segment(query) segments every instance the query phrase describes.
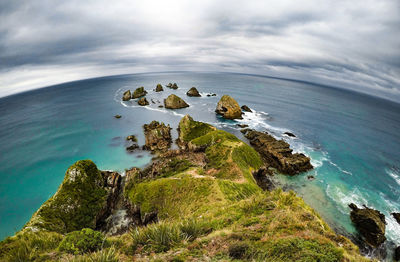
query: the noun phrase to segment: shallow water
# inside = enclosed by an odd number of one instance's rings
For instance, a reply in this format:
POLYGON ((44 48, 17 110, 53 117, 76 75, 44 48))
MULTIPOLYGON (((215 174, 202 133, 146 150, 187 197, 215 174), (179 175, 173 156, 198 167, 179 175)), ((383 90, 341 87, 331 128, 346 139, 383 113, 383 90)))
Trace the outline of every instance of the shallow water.
MULTIPOLYGON (((138 136, 140 145, 144 143, 141 125, 159 119, 175 128, 183 115, 190 114, 196 120, 208 122, 243 138, 235 124, 245 123, 256 129, 268 131, 276 137, 286 139, 295 150, 311 156, 315 170, 293 177, 277 176, 285 188, 293 189, 313 207, 337 230, 351 234, 356 233, 349 219, 349 203, 364 204, 378 209, 386 215, 388 239, 400 246, 400 226, 389 213, 400 210, 400 104, 352 92, 307 83, 248 75, 217 73, 159 73, 118 76, 78 81, 16 95, 0 99, 0 178, 0 239, 20 229, 38 207, 57 190, 69 165, 80 159, 92 159, 100 168, 122 171, 133 166, 143 167, 152 157, 146 152, 140 151, 130 154, 125 151, 127 135, 134 134, 138 136), (254 112, 245 114, 244 119, 239 121, 224 120, 214 114, 216 103, 223 94, 230 94, 242 105, 247 104, 254 112), (148 91, 149 107, 139 107, 135 101, 122 102, 120 98, 126 89, 133 89, 143 85, 148 91), (189 108, 172 111, 158 107, 157 101, 161 102, 171 93, 175 93, 190 104, 189 108), (160 94, 153 91, 157 83, 167 84, 175 81, 179 87, 178 91, 165 88, 160 94), (196 86, 203 95, 200 99, 184 95, 191 86, 196 86), (297 137, 292 139, 281 134, 286 131, 293 132, 297 137), (217 97, 207 97, 206 93, 216 93, 217 97), (306 178, 311 174, 317 179, 310 181, 306 178), (123 115, 121 119, 114 119, 115 114, 123 115), (150 98, 157 103, 152 104, 150 98)), ((174 128, 173 135, 178 135, 174 128)))

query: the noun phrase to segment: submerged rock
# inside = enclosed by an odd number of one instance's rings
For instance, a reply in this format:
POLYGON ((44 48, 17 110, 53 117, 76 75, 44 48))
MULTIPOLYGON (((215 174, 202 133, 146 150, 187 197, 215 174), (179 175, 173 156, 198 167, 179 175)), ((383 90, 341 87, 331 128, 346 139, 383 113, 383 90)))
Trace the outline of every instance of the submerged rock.
POLYGON ((134 92, 132 96, 133 99, 135 99, 146 95, 147 93, 146 89, 145 91, 143 85, 142 87, 137 88, 134 92))
POLYGON ((144 128, 145 142, 145 148, 154 152, 155 151, 160 151, 167 150, 170 146, 172 142, 171 132, 170 131, 171 129, 169 125, 167 127, 164 123, 160 123, 157 121, 153 121, 149 124, 146 124, 142 127, 144 128))
POLYGON ((131 92, 132 91, 128 90, 124 92, 122 100, 125 101, 129 101, 132 97, 131 92))
POLYGON ((192 87, 187 93, 188 96, 193 97, 201 97, 200 93, 198 91, 195 87, 192 87))
POLYGON ((173 94, 172 94, 168 96, 167 99, 164 100, 164 104, 165 108, 172 109, 177 109, 189 107, 189 105, 181 98, 173 94))
POLYGON ((215 112, 223 116, 224 118, 229 119, 242 119, 242 113, 241 109, 235 99, 234 99, 228 95, 223 95, 217 105, 215 112))
POLYGON ((168 83, 166 86, 166 87, 171 88, 173 84, 172 83, 168 83))
POLYGON ((392 215, 396 220, 400 225, 400 213, 392 213, 392 215))
POLYGON ((266 163, 271 166, 275 168, 280 172, 285 174, 294 175, 312 169, 313 167, 310 162, 310 158, 301 153, 297 153, 293 154, 289 144, 282 140, 278 140, 268 134, 253 130, 246 130, 245 138, 249 139, 250 143, 254 148, 263 158, 266 163))
MULTIPOLYGON (((63 181, 56 193, 42 205, 25 226, 23 230, 45 230, 65 233, 85 228, 89 228, 93 229, 97 228, 102 218, 106 217, 110 207, 109 199, 113 197, 114 189, 120 185, 110 184, 110 174, 101 172, 91 160, 81 160, 70 166, 66 173, 63 181)), ((119 179, 118 174, 112 173, 113 179, 119 179)))
POLYGON ((289 132, 284 132, 284 134, 290 137, 296 137, 293 133, 289 132))
POLYGON ((114 117, 118 119, 119 119, 123 116, 119 115, 115 115, 114 117))
POLYGON ((361 234, 365 239, 368 244, 374 247, 378 247, 381 244, 386 240, 385 233, 385 228, 386 224, 385 219, 385 215, 376 210, 369 208, 364 205, 364 208, 358 208, 353 202, 348 206, 351 208, 350 217, 355 226, 361 234))
POLYGON ((139 99, 138 102, 139 105, 144 106, 149 105, 149 103, 145 97, 143 97, 139 99))
POLYGON ((237 126, 241 128, 245 128, 249 126, 250 125, 244 124, 237 124, 237 126))
POLYGON ((126 148, 127 151, 133 151, 137 149, 139 149, 139 145, 137 143, 133 143, 133 144, 127 147, 126 148))
POLYGON ((163 91, 163 88, 161 84, 157 84, 155 91, 158 92, 159 92, 163 91))
POLYGON ((242 105, 241 108, 242 110, 248 112, 252 112, 252 110, 246 105, 242 105))
POLYGON ((126 140, 130 141, 129 140, 133 142, 137 142, 137 139, 135 135, 130 135, 126 137, 126 140))

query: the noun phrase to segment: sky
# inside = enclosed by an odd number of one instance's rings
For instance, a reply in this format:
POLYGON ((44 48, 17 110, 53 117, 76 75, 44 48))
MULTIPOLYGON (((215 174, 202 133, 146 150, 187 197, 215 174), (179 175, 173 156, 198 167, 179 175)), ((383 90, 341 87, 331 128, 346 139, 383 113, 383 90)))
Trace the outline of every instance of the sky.
POLYGON ((0 0, 0 97, 32 89, 75 80, 109 75, 169 71, 207 71, 247 73, 301 80, 355 90, 400 102, 400 0, 324 0, 288 0, 268 1, 247 0, 241 1, 229 0, 165 1, 161 0, 129 1, 125 0, 67 1, 35 0, 0 0))

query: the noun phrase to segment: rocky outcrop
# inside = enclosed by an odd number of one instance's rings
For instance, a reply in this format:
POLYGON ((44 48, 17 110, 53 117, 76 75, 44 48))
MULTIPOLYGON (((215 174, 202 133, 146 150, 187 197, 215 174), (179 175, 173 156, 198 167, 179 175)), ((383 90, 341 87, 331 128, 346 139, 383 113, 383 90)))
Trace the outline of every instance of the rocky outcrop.
POLYGON ((234 99, 228 95, 223 95, 217 105, 217 107, 215 111, 216 113, 222 115, 224 118, 229 119, 242 119, 242 113, 241 109, 235 99, 234 99))
POLYGON ((133 94, 132 97, 134 99, 144 96, 148 93, 146 92, 148 91, 144 90, 144 87, 140 87, 136 89, 133 94))
POLYGON ((249 125, 245 124, 237 124, 238 127, 243 128, 249 127, 249 125))
POLYGON ((290 175, 294 175, 311 169, 313 168, 310 162, 310 158, 300 153, 295 153, 293 154, 289 144, 282 140, 278 140, 268 134, 253 130, 248 130, 247 128, 245 136, 248 140, 249 138, 250 143, 259 153, 263 158, 265 163, 277 169, 279 172, 290 175))
POLYGON ((201 97, 201 96, 197 89, 195 88, 197 87, 193 87, 187 92, 187 96, 194 97, 201 97))
POLYGON ((170 83, 166 85, 168 88, 174 89, 178 89, 178 87, 176 83, 172 83, 174 84, 170 83))
POLYGON ((145 142, 145 148, 154 152, 156 151, 160 151, 167 150, 170 146, 172 142, 171 133, 170 131, 171 129, 169 125, 167 127, 164 123, 160 123, 157 121, 153 121, 149 124, 145 124, 143 127, 144 128, 145 142))
POLYGON ((368 244, 374 247, 378 247, 381 244, 386 240, 385 233, 385 228, 386 224, 385 219, 385 215, 376 210, 369 208, 364 205, 364 208, 358 208, 353 202, 348 206, 351 208, 350 217, 355 226, 361 234, 365 239, 368 244))
POLYGON ((268 168, 264 167, 262 167, 256 171, 253 172, 253 176, 256 181, 258 186, 264 190, 270 191, 274 189, 275 187, 274 183, 272 180, 272 172, 269 171, 268 168))
POLYGON ((293 133, 289 132, 284 132, 284 134, 290 137, 296 137, 293 133))
POLYGON ((155 91, 155 92, 159 92, 163 91, 163 88, 161 84, 157 84, 155 91))
POLYGON ((150 104, 149 103, 145 97, 143 97, 138 100, 138 104, 141 106, 145 106, 150 104))
POLYGON ((391 215, 395 218, 398 223, 400 224, 400 213, 392 213, 391 215))
POLYGON ((399 246, 395 249, 394 256, 394 260, 396 261, 400 261, 400 246, 399 246))
POLYGON ((100 171, 92 161, 88 160, 81 160, 70 166, 66 173, 63 181, 56 193, 48 200, 44 203, 25 226, 23 230, 33 230, 31 231, 44 230, 53 231, 61 233, 65 233, 86 228, 97 228, 103 218, 107 215, 111 199, 113 199, 115 194, 119 189, 119 184, 120 178, 119 174, 113 172, 109 173, 100 171))
POLYGON ((132 97, 131 92, 132 91, 128 90, 124 92, 122 100, 125 101, 129 101, 132 97))
POLYGON ((114 117, 118 119, 119 119, 123 116, 119 115, 115 115, 114 117))
POLYGON ((252 110, 246 105, 242 105, 241 108, 243 111, 248 112, 252 112, 252 110))
POLYGON ((137 139, 135 135, 130 135, 126 137, 126 140, 134 142, 137 142, 137 139))
POLYGON ((173 94, 172 94, 168 96, 167 99, 164 100, 164 104, 165 108, 172 109, 177 109, 189 107, 189 105, 181 98, 173 94))

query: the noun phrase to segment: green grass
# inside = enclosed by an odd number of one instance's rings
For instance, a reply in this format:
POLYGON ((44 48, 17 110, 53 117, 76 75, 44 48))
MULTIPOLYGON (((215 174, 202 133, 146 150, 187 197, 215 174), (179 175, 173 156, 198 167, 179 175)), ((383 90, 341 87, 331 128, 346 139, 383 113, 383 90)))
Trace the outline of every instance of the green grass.
POLYGON ((195 121, 189 116, 188 115, 183 118, 182 119, 179 124, 179 134, 180 139, 186 142, 190 141, 196 138, 204 135, 216 129, 210 125, 206 123, 195 121))
POLYGON ((161 173, 160 177, 168 177, 181 173, 189 168, 193 166, 193 164, 189 161, 185 159, 181 159, 173 158, 168 162, 167 166, 161 169, 160 173, 161 173))
POLYGON ((105 237, 101 232, 95 231, 89 228, 85 228, 79 231, 74 231, 67 234, 58 247, 59 251, 64 251, 68 253, 76 254, 97 251, 105 245, 107 245, 107 240, 106 242, 105 237))

